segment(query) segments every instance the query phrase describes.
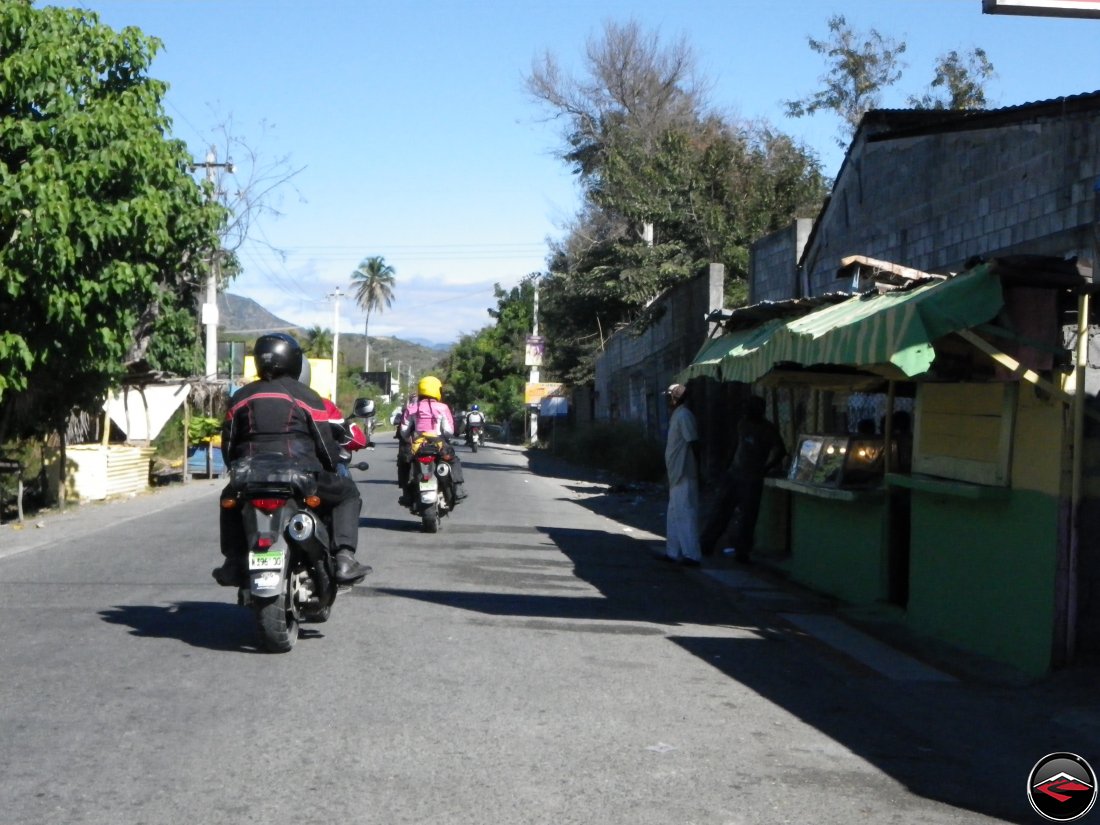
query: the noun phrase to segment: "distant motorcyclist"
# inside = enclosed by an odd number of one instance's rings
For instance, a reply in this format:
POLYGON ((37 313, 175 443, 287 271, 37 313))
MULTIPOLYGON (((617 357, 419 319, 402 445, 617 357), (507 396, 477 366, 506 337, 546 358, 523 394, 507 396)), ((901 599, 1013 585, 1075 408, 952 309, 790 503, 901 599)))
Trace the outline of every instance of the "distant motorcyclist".
POLYGON ((480 410, 479 405, 475 403, 471 405, 470 410, 464 415, 464 436, 467 443, 471 440, 474 427, 484 428, 485 419, 480 410))
MULTIPOLYGON (((455 434, 454 420, 450 409, 441 399, 442 384, 437 377, 428 375, 419 380, 417 390, 417 399, 405 408, 404 420, 399 427, 399 435, 409 445, 419 435, 433 435, 441 437, 449 444, 450 440, 455 434)), ((455 501, 468 497, 465 489, 461 463, 456 453, 449 460, 454 485, 455 501)), ((408 498, 406 490, 408 479, 406 470, 402 492, 401 504, 407 506, 411 503, 408 498)), ((399 483, 402 482, 399 464, 399 483)))
MULTIPOLYGON (((303 352, 295 339, 284 332, 262 335, 255 343, 253 355, 259 378, 237 390, 230 399, 222 430, 222 449, 227 467, 235 460, 263 453, 278 453, 295 460, 302 468, 317 473, 318 494, 331 512, 335 553, 335 574, 338 581, 348 584, 360 580, 372 570, 356 559, 359 519, 362 503, 357 486, 351 479, 336 473, 339 450, 329 424, 331 416, 322 397, 296 378, 302 374, 303 352)), ((212 572, 214 579, 223 586, 242 586, 247 585, 246 538, 239 510, 221 509, 220 526, 221 551, 226 561, 212 572)), ((222 497, 233 494, 228 485, 222 497)))

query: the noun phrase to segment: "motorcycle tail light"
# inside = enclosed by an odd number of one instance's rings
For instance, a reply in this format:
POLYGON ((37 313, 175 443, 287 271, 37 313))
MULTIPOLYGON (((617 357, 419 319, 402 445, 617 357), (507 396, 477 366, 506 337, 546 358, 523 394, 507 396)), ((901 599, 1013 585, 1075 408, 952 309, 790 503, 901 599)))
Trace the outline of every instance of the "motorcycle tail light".
POLYGON ((309 495, 311 496, 306 496, 303 500, 306 505, 310 507, 315 509, 320 507, 321 503, 321 497, 314 495, 309 495))
POLYGON ((268 536, 262 536, 257 538, 256 544, 258 549, 266 549, 271 547, 274 543, 274 539, 268 536))
POLYGON ((422 456, 417 459, 420 463, 425 464, 430 464, 435 460, 435 456, 422 456))
POLYGON ((220 500, 220 505, 222 509, 235 509, 238 505, 238 501, 234 498, 224 498, 220 500))
POLYGON ((266 513, 274 513, 286 504, 286 499, 274 498, 259 498, 251 500, 251 504, 258 509, 266 513))

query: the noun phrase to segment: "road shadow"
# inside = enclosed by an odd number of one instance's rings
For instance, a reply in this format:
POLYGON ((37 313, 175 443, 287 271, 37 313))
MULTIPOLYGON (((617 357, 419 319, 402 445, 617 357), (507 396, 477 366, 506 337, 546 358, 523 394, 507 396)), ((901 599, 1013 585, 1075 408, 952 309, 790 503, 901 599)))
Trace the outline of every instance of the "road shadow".
MULTIPOLYGON (((254 621, 250 612, 236 605, 221 602, 190 601, 161 605, 120 605, 99 612, 101 619, 108 623, 129 627, 131 635, 142 638, 173 639, 194 647, 216 651, 242 653, 264 653, 258 643, 254 621)), ((301 625, 299 633, 300 640, 323 636, 318 630, 308 625, 301 625)))
POLYGON ((664 536, 668 493, 666 484, 623 481, 607 471, 573 464, 542 449, 527 449, 525 453, 530 471, 536 475, 569 481, 564 487, 575 495, 568 500, 597 514, 614 520, 636 529, 664 536))
POLYGON ((417 517, 409 516, 403 519, 378 517, 368 515, 360 518, 360 529, 367 528, 377 529, 394 532, 419 532, 421 528, 421 520, 417 517))
MULTIPOLYGON (((828 661, 843 654, 825 653, 826 658, 813 658, 796 649, 782 650, 776 645, 761 646, 744 640, 704 636, 668 637, 677 645, 822 733, 851 753, 921 797, 1011 823, 1035 822, 1024 791, 1030 769, 1042 756, 1070 744, 1081 753, 1097 754, 1100 740, 1056 724, 1048 707, 1036 707, 1033 689, 979 687, 957 683, 893 681, 851 665, 828 661)), ((858 764, 846 753, 838 759, 837 776, 843 776, 847 762, 853 782, 866 781, 858 764)), ((867 794, 878 792, 869 785, 867 794)))
MULTIPOLYGON (((1007 686, 960 681, 906 681, 891 678, 804 633, 783 617, 793 612, 829 612, 832 603, 760 571, 735 590, 702 572, 652 558, 661 545, 601 530, 543 527, 539 530, 571 563, 571 575, 594 586, 600 595, 578 595, 561 574, 545 569, 546 546, 517 540, 514 554, 486 565, 469 564, 455 568, 465 587, 455 591, 379 588, 379 594, 413 599, 486 616, 518 619, 527 626, 567 633, 664 633, 668 641, 827 736, 837 744, 836 781, 869 782, 865 762, 921 797, 1006 822, 1034 822, 1024 789, 1031 767, 1048 752, 1067 750, 1100 759, 1100 729, 1088 685, 1078 684, 1076 694, 1053 683, 1007 686), (560 587, 571 592, 553 594, 560 587)), ((776 732, 747 717, 737 721, 738 729, 760 737, 774 737, 776 732)), ((857 792, 871 794, 891 793, 869 785, 857 792)))
MULTIPOLYGON (((538 527, 528 542, 518 536, 510 544, 516 555, 507 561, 495 560, 492 570, 455 561, 456 575, 464 578, 467 584, 485 587, 481 590, 448 591, 389 588, 378 588, 379 592, 497 616, 654 623, 662 625, 739 623, 745 619, 739 607, 712 588, 704 588, 701 598, 699 582, 688 569, 659 561, 651 555, 663 549, 663 543, 597 530, 549 527, 538 527), (488 589, 496 580, 546 589, 547 580, 544 572, 527 577, 532 564, 544 569, 546 561, 523 556, 525 551, 544 553, 548 547, 558 549, 570 559, 568 580, 583 579, 599 589, 601 596, 586 597, 494 592, 488 589), (549 544, 537 544, 541 538, 549 539, 549 544)), ((474 541, 469 546, 478 546, 484 542, 474 541)))
POLYGON ((388 485, 392 486, 396 489, 397 486, 395 478, 369 477, 363 479, 357 479, 356 484, 360 486, 367 486, 388 485))

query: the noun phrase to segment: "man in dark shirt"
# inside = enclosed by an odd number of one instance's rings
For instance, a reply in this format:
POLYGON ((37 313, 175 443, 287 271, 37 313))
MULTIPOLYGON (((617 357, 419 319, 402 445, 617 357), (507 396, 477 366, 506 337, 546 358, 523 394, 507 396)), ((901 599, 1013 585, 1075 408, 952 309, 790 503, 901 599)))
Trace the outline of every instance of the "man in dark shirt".
POLYGON ((715 548, 721 548, 741 562, 748 564, 753 546, 753 536, 761 502, 764 478, 767 474, 780 467, 787 452, 780 433, 776 425, 765 417, 766 406, 763 397, 749 396, 745 414, 738 426, 738 444, 726 478, 726 488, 703 539, 703 548, 713 554, 715 548))

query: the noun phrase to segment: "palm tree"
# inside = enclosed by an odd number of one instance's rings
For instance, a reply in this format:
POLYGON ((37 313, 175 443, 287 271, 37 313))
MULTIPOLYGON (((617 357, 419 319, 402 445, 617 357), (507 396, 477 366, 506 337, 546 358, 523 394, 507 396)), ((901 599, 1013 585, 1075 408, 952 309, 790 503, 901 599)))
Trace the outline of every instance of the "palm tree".
POLYGON ((369 361, 370 349, 368 333, 370 316, 373 311, 382 311, 392 305, 395 274, 394 268, 385 263, 383 256, 373 256, 363 260, 352 274, 352 282, 357 303, 366 313, 364 329, 366 350, 364 371, 369 373, 369 361))
POLYGON ((333 336, 331 331, 325 328, 319 326, 315 326, 306 331, 306 341, 303 348, 309 357, 320 358, 331 357, 333 345, 333 336))

